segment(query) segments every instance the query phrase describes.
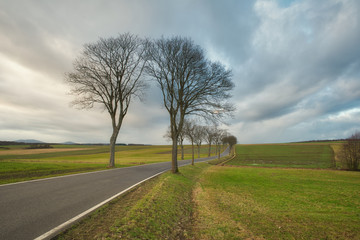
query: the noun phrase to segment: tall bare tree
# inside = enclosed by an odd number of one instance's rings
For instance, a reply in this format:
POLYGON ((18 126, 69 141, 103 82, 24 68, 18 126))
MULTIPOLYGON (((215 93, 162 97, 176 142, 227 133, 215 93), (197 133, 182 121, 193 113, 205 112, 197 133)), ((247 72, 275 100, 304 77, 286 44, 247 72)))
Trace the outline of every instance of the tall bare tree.
POLYGON ((156 80, 162 92, 164 105, 169 114, 172 140, 172 173, 178 172, 177 157, 177 151, 178 137, 182 130, 185 116, 195 114, 207 118, 218 119, 233 110, 233 107, 225 101, 230 97, 229 92, 234 86, 231 80, 231 70, 226 70, 224 66, 217 62, 215 63, 208 60, 200 46, 196 45, 189 38, 173 37, 168 39, 162 38, 152 42, 151 46, 148 51, 150 60, 147 68, 147 72, 152 78, 156 80))
POLYGON ((110 114, 112 126, 112 134, 110 138, 110 154, 109 167, 115 167, 115 147, 117 138, 125 116, 127 114, 131 101, 135 97, 141 97, 145 86, 146 86, 142 76, 146 62, 145 58, 146 42, 138 37, 129 33, 125 33, 118 36, 104 39, 100 38, 97 42, 84 45, 83 50, 78 58, 74 61, 73 66, 74 70, 66 74, 65 80, 71 85, 72 89, 71 93, 77 97, 72 103, 81 108, 91 108, 96 104, 102 105, 110 114))
POLYGON ((205 128, 204 126, 196 125, 194 131, 193 129, 194 140, 197 146, 198 156, 198 158, 200 158, 201 146, 202 143, 205 137, 205 128))
POLYGON ((184 144, 185 136, 184 131, 183 131, 179 133, 179 137, 178 142, 180 144, 181 154, 181 160, 184 160, 184 144))
POLYGON ((182 131, 183 135, 184 133, 185 138, 189 140, 191 142, 192 148, 192 160, 191 164, 194 165, 194 151, 195 133, 194 129, 195 131, 196 126, 194 122, 189 120, 185 120, 184 123, 184 124, 182 131))
MULTIPOLYGON (((185 133, 183 130, 179 135, 178 143, 180 144, 181 154, 181 160, 184 160, 184 143, 183 145, 186 135, 185 137, 185 133)), ((170 126, 166 132, 166 134, 162 137, 166 138, 166 139, 171 141, 172 140, 170 126)))
POLYGON ((213 142, 216 129, 215 127, 211 126, 205 126, 204 131, 205 129, 205 136, 204 138, 208 145, 208 157, 210 157, 211 153, 211 146, 213 142))
POLYGON ((214 133, 214 142, 216 146, 216 152, 218 155, 218 159, 220 159, 221 153, 221 145, 223 142, 224 137, 228 134, 227 133, 226 130, 220 129, 216 127, 214 133))

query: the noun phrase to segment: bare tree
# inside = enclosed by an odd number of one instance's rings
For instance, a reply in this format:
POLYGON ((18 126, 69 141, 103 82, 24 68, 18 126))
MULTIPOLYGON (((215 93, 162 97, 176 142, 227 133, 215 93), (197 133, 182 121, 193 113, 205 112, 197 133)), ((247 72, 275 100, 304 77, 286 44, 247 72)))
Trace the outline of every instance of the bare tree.
POLYGON ((73 62, 74 71, 66 74, 66 81, 71 85, 72 89, 71 93, 77 97, 72 103, 81 108, 91 108, 96 104, 102 105, 110 114, 112 126, 112 134, 110 138, 110 154, 109 167, 115 167, 115 144, 124 118, 128 111, 132 98, 142 96, 145 84, 141 77, 146 63, 145 57, 146 42, 138 37, 129 33, 125 33, 118 36, 105 39, 101 37, 97 42, 84 45, 84 49, 78 58, 73 62))
POLYGON ((218 155, 218 159, 220 159, 221 153, 221 146, 223 142, 223 140, 227 133, 225 130, 221 129, 220 129, 216 127, 214 133, 214 143, 216 146, 216 152, 218 155))
MULTIPOLYGON (((178 143, 180 144, 181 154, 181 160, 184 160, 184 145, 183 143, 185 139, 185 134, 183 130, 179 135, 178 143)), ((170 127, 169 127, 165 135, 164 134, 164 138, 165 138, 171 141, 172 140, 170 127)))
POLYGON ((181 160, 184 160, 184 145, 183 143, 185 139, 185 135, 184 131, 181 131, 179 134, 178 141, 180 145, 181 153, 181 160))
POLYGON ((214 63, 206 59, 202 49, 188 38, 175 37, 168 39, 162 38, 153 42, 148 50, 150 61, 147 70, 148 75, 156 80, 162 92, 164 106, 167 110, 169 114, 172 137, 172 173, 178 172, 177 157, 177 151, 178 137, 182 130, 185 116, 190 115, 198 115, 206 118, 219 119, 233 110, 233 106, 225 101, 230 97, 229 92, 234 86, 231 80, 231 71, 226 69, 219 63, 214 63))
POLYGON ((198 158, 200 158, 201 146, 202 143, 205 137, 205 130, 203 126, 195 125, 195 127, 193 131, 194 140, 197 146, 198 154, 198 158))
POLYGON ((182 132, 187 139, 191 142, 192 148, 192 165, 194 165, 194 143, 195 141, 194 130, 196 126, 194 123, 194 122, 187 120, 184 121, 184 125, 182 131, 182 132))
POLYGON ((210 157, 211 153, 211 146, 213 142, 214 139, 215 129, 216 131, 215 127, 209 126, 205 126, 204 128, 205 132, 205 136, 204 138, 208 145, 208 157, 210 157))
POLYGON ((342 148, 342 161, 346 168, 354 171, 359 170, 360 160, 360 132, 357 132, 350 137, 349 137, 343 145, 342 148))

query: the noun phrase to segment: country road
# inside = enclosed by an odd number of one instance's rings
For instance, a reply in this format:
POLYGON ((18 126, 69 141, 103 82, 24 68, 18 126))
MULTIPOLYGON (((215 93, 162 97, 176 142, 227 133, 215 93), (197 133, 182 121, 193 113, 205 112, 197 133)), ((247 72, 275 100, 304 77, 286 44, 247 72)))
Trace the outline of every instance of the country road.
MULTIPOLYGON (((162 162, 164 163, 151 164, 132 167, 115 169, 89 173, 72 175, 31 181, 14 184, 0 185, 0 239, 19 239, 23 240, 30 239, 34 239, 44 234, 93 207, 99 204, 139 182, 161 172, 171 169, 171 162, 162 162)), ((179 166, 190 164, 190 160, 178 161, 179 166)), ((197 159, 196 162, 207 161, 216 157, 197 159)), ((223 155, 228 154, 228 149, 222 154, 223 155)))

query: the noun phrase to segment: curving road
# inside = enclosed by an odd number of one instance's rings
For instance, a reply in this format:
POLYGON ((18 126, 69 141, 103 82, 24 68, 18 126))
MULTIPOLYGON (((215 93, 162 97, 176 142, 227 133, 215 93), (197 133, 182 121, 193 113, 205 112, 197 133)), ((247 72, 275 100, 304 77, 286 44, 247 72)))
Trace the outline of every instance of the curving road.
MULTIPOLYGON (((112 198, 138 183, 160 173, 168 170, 172 167, 170 162, 159 163, 125 168, 121 168, 96 172, 44 179, 5 185, 0 185, 0 239, 19 239, 23 240, 30 239, 47 239, 51 237, 64 227, 68 226, 76 218, 88 212, 93 210, 112 198)), ((190 160, 178 161, 180 167, 189 164, 190 160)), ((217 157, 196 159, 196 162, 207 161, 217 157)), ((228 154, 228 149, 222 154, 223 155, 228 154)))

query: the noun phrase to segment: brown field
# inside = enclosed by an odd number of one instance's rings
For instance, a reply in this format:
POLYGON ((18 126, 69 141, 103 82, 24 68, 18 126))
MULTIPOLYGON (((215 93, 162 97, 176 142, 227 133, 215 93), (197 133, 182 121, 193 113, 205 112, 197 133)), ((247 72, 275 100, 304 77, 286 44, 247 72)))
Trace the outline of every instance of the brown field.
MULTIPOLYGON (((36 154, 45 153, 64 152, 73 151, 84 150, 84 148, 50 148, 46 149, 22 149, 8 150, 0 151, 0 155, 19 155, 36 154)), ((89 150, 94 148, 86 148, 86 150, 89 150)))

